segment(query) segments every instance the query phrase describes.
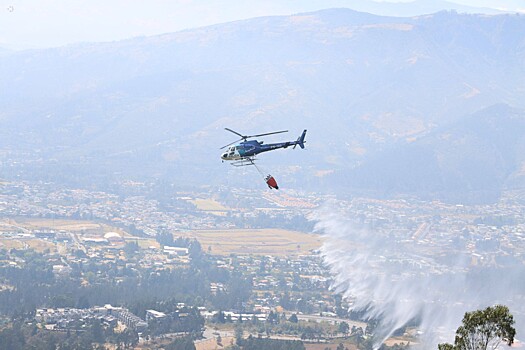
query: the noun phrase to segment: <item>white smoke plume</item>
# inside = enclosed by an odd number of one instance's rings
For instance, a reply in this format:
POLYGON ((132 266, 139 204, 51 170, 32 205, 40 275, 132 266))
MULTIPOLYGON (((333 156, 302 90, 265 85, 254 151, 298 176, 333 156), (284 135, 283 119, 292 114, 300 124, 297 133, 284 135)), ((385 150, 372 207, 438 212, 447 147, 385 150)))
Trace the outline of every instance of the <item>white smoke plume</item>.
MULTIPOLYGON (((464 313, 499 303, 509 306, 516 318, 516 313, 523 315, 523 300, 525 292, 524 271, 508 270, 503 274, 499 271, 470 271, 468 263, 469 259, 458 257, 454 263, 437 263, 428 248, 422 249, 416 240, 399 242, 385 234, 380 234, 358 226, 351 221, 332 203, 315 212, 316 228, 324 237, 321 253, 329 267, 334 280, 332 288, 343 295, 350 303, 353 310, 364 311, 366 317, 380 320, 376 330, 374 348, 378 347, 398 329, 412 320, 417 319, 421 334, 420 347, 424 349, 436 349, 439 342, 453 342, 454 332, 460 324, 464 313)), ((524 333, 523 324, 519 318, 516 327, 518 337, 524 333)))

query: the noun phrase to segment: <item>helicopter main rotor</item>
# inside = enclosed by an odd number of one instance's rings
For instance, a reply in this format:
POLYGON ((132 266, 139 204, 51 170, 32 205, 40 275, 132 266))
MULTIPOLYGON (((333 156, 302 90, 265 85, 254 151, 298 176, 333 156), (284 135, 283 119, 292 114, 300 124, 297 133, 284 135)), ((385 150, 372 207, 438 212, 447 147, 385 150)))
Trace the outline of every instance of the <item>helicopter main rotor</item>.
POLYGON ((257 137, 275 134, 283 133, 288 132, 288 130, 272 132, 254 135, 243 135, 231 129, 227 128, 224 129, 228 131, 229 131, 241 137, 241 138, 220 148, 221 149, 223 149, 242 140, 245 141, 249 138, 257 137))

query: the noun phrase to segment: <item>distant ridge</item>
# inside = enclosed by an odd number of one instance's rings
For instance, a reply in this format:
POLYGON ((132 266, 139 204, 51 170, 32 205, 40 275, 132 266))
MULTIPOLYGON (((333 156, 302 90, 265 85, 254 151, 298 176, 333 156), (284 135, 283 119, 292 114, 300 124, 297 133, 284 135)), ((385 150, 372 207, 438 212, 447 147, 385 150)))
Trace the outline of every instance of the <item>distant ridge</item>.
POLYGON ((453 124, 439 129, 412 143, 404 144, 381 153, 367 160, 363 165, 351 174, 354 187, 362 189, 382 189, 381 192, 421 194, 425 192, 428 199, 435 198, 463 202, 490 202, 498 199, 503 186, 508 189, 525 188, 525 110, 512 108, 501 103, 484 109, 453 124))
MULTIPOLYGON (((115 177, 152 178, 193 184, 225 184, 231 169, 220 163, 217 147, 230 141, 222 128, 229 127, 249 135, 288 128, 294 140, 303 129, 309 129, 307 151, 275 152, 264 157, 261 166, 269 166, 287 188, 364 190, 377 195, 446 193, 449 184, 459 198, 466 198, 488 180, 496 194, 512 182, 516 186, 521 183, 515 170, 519 162, 505 161, 505 169, 497 174, 478 172, 479 179, 452 181, 454 165, 438 163, 432 157, 442 146, 440 137, 432 138, 438 130, 455 126, 489 107, 506 105, 511 110, 519 111, 525 108, 523 97, 525 17, 516 15, 489 16, 443 12, 417 17, 386 17, 344 9, 332 9, 290 16, 263 17, 173 33, 109 43, 72 45, 53 49, 16 52, 0 57, 0 121, 0 160, 3 164, 19 157, 24 160, 5 167, 6 177, 20 173, 33 177, 45 176, 56 181, 73 180, 78 183, 109 181, 115 177), (404 177, 408 170, 396 165, 410 163, 411 157, 421 165, 425 164, 425 154, 429 154, 428 169, 438 169, 429 176, 404 177), (389 173, 381 171, 388 164, 389 173)), ((506 131, 514 123, 504 108, 495 107, 506 131)), ((457 153, 452 159, 465 159, 474 146, 452 148, 457 153)), ((236 179, 236 186, 254 186, 247 176, 236 179)), ((482 141, 474 134, 467 140, 475 145, 482 141)), ((486 153, 487 164, 496 164, 491 152, 486 153)), ((519 149, 520 142, 509 145, 519 149)))
POLYGON ((407 17, 417 16, 434 13, 442 11, 456 11, 461 13, 482 14, 488 14, 493 15, 505 13, 507 11, 485 7, 477 7, 458 4, 450 1, 432 0, 417 0, 409 2, 379 2, 367 0, 351 0, 353 1, 339 2, 346 7, 358 11, 371 13, 384 16, 407 17))

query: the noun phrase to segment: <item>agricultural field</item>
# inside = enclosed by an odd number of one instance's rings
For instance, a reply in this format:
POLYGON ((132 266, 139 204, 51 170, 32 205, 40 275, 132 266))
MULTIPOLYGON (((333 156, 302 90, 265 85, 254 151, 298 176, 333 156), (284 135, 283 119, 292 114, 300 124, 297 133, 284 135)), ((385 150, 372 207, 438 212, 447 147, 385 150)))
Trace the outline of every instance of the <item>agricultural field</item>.
POLYGON ((38 252, 43 252, 47 250, 51 252, 57 251, 54 244, 40 239, 26 239, 22 238, 12 237, 7 238, 0 235, 0 249, 4 249, 8 250, 13 249, 32 249, 38 252))
POLYGON ((44 229, 54 230, 61 231, 59 230, 72 231, 74 232, 79 231, 87 231, 100 230, 101 225, 90 221, 74 220, 50 219, 39 219, 21 218, 17 218, 16 221, 18 225, 25 228, 29 230, 44 229))
MULTIPOLYGON (((54 231, 58 234, 63 233, 71 233, 82 240, 82 237, 93 237, 102 238, 107 232, 116 232, 125 240, 136 239, 121 229, 104 224, 101 224, 89 221, 23 218, 19 218, 12 219, 5 219, 0 221, 0 249, 33 249, 38 252, 48 251, 52 253, 57 252, 61 254, 66 254, 65 245, 56 243, 51 239, 44 238, 34 234, 35 230, 48 231, 54 231)), ((147 248, 158 243, 153 239, 138 242, 141 247, 147 248)))
POLYGON ((0 222, 0 232, 14 229, 23 232, 30 232, 34 230, 44 230, 65 231, 77 234, 87 234, 93 236, 102 236, 109 232, 116 232, 125 238, 132 237, 132 236, 123 230, 106 224, 98 223, 92 221, 82 220, 49 219, 19 218, 1 221, 0 222))
POLYGON ((224 206, 220 203, 212 199, 196 199, 189 201, 192 203, 196 206, 198 210, 207 211, 226 211, 230 209, 224 206))
MULTIPOLYGON (((301 232, 278 229, 238 229, 236 230, 200 230, 174 234, 174 236, 183 236, 197 239, 206 252, 219 255, 240 254, 272 255, 281 256, 293 256, 308 254, 311 250, 318 249, 322 244, 320 236, 301 232)), ((70 232, 76 235, 81 240, 85 237, 102 237, 109 232, 117 232, 123 239, 120 244, 132 241, 137 242, 141 248, 145 249, 152 246, 160 247, 154 238, 144 238, 134 237, 121 229, 107 225, 90 221, 17 218, 9 220, 0 221, 0 246, 7 249, 14 248, 20 249, 32 248, 38 251, 43 251, 47 249, 53 251, 57 249, 56 245, 43 239, 38 239, 28 235, 35 230, 53 230, 59 232, 70 232)))
POLYGON ((322 245, 321 236, 293 231, 277 229, 255 229, 249 230, 243 229, 241 230, 213 230, 191 231, 188 236, 196 239, 201 243, 203 250, 208 251, 211 247, 211 253, 220 255, 239 254, 247 254, 289 256, 307 254, 313 249, 317 249, 322 245))
POLYGON ((225 216, 227 212, 230 208, 224 206, 220 203, 212 199, 197 199, 188 201, 195 205, 198 210, 205 211, 211 214, 219 216, 225 216))

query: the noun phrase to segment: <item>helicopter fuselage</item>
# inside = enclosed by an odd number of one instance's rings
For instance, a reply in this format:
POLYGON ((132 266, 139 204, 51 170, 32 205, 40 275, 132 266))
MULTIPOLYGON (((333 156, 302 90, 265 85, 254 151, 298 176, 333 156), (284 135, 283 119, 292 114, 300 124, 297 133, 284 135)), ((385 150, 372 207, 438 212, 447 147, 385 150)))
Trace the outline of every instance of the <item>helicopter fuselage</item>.
POLYGON ((284 142, 278 143, 269 144, 265 144, 256 140, 251 140, 249 141, 245 141, 233 146, 229 147, 226 152, 221 155, 221 159, 228 161, 235 160, 239 160, 247 158, 251 158, 257 155, 257 154, 281 148, 286 148, 297 144, 297 141, 284 142))
POLYGON ((257 154, 282 148, 287 148, 291 146, 295 148, 298 144, 302 149, 304 147, 306 131, 305 129, 296 141, 290 141, 266 144, 262 141, 252 140, 245 140, 237 144, 228 147, 221 155, 222 161, 241 161, 243 164, 245 160, 252 164, 253 164, 254 159, 257 154))

